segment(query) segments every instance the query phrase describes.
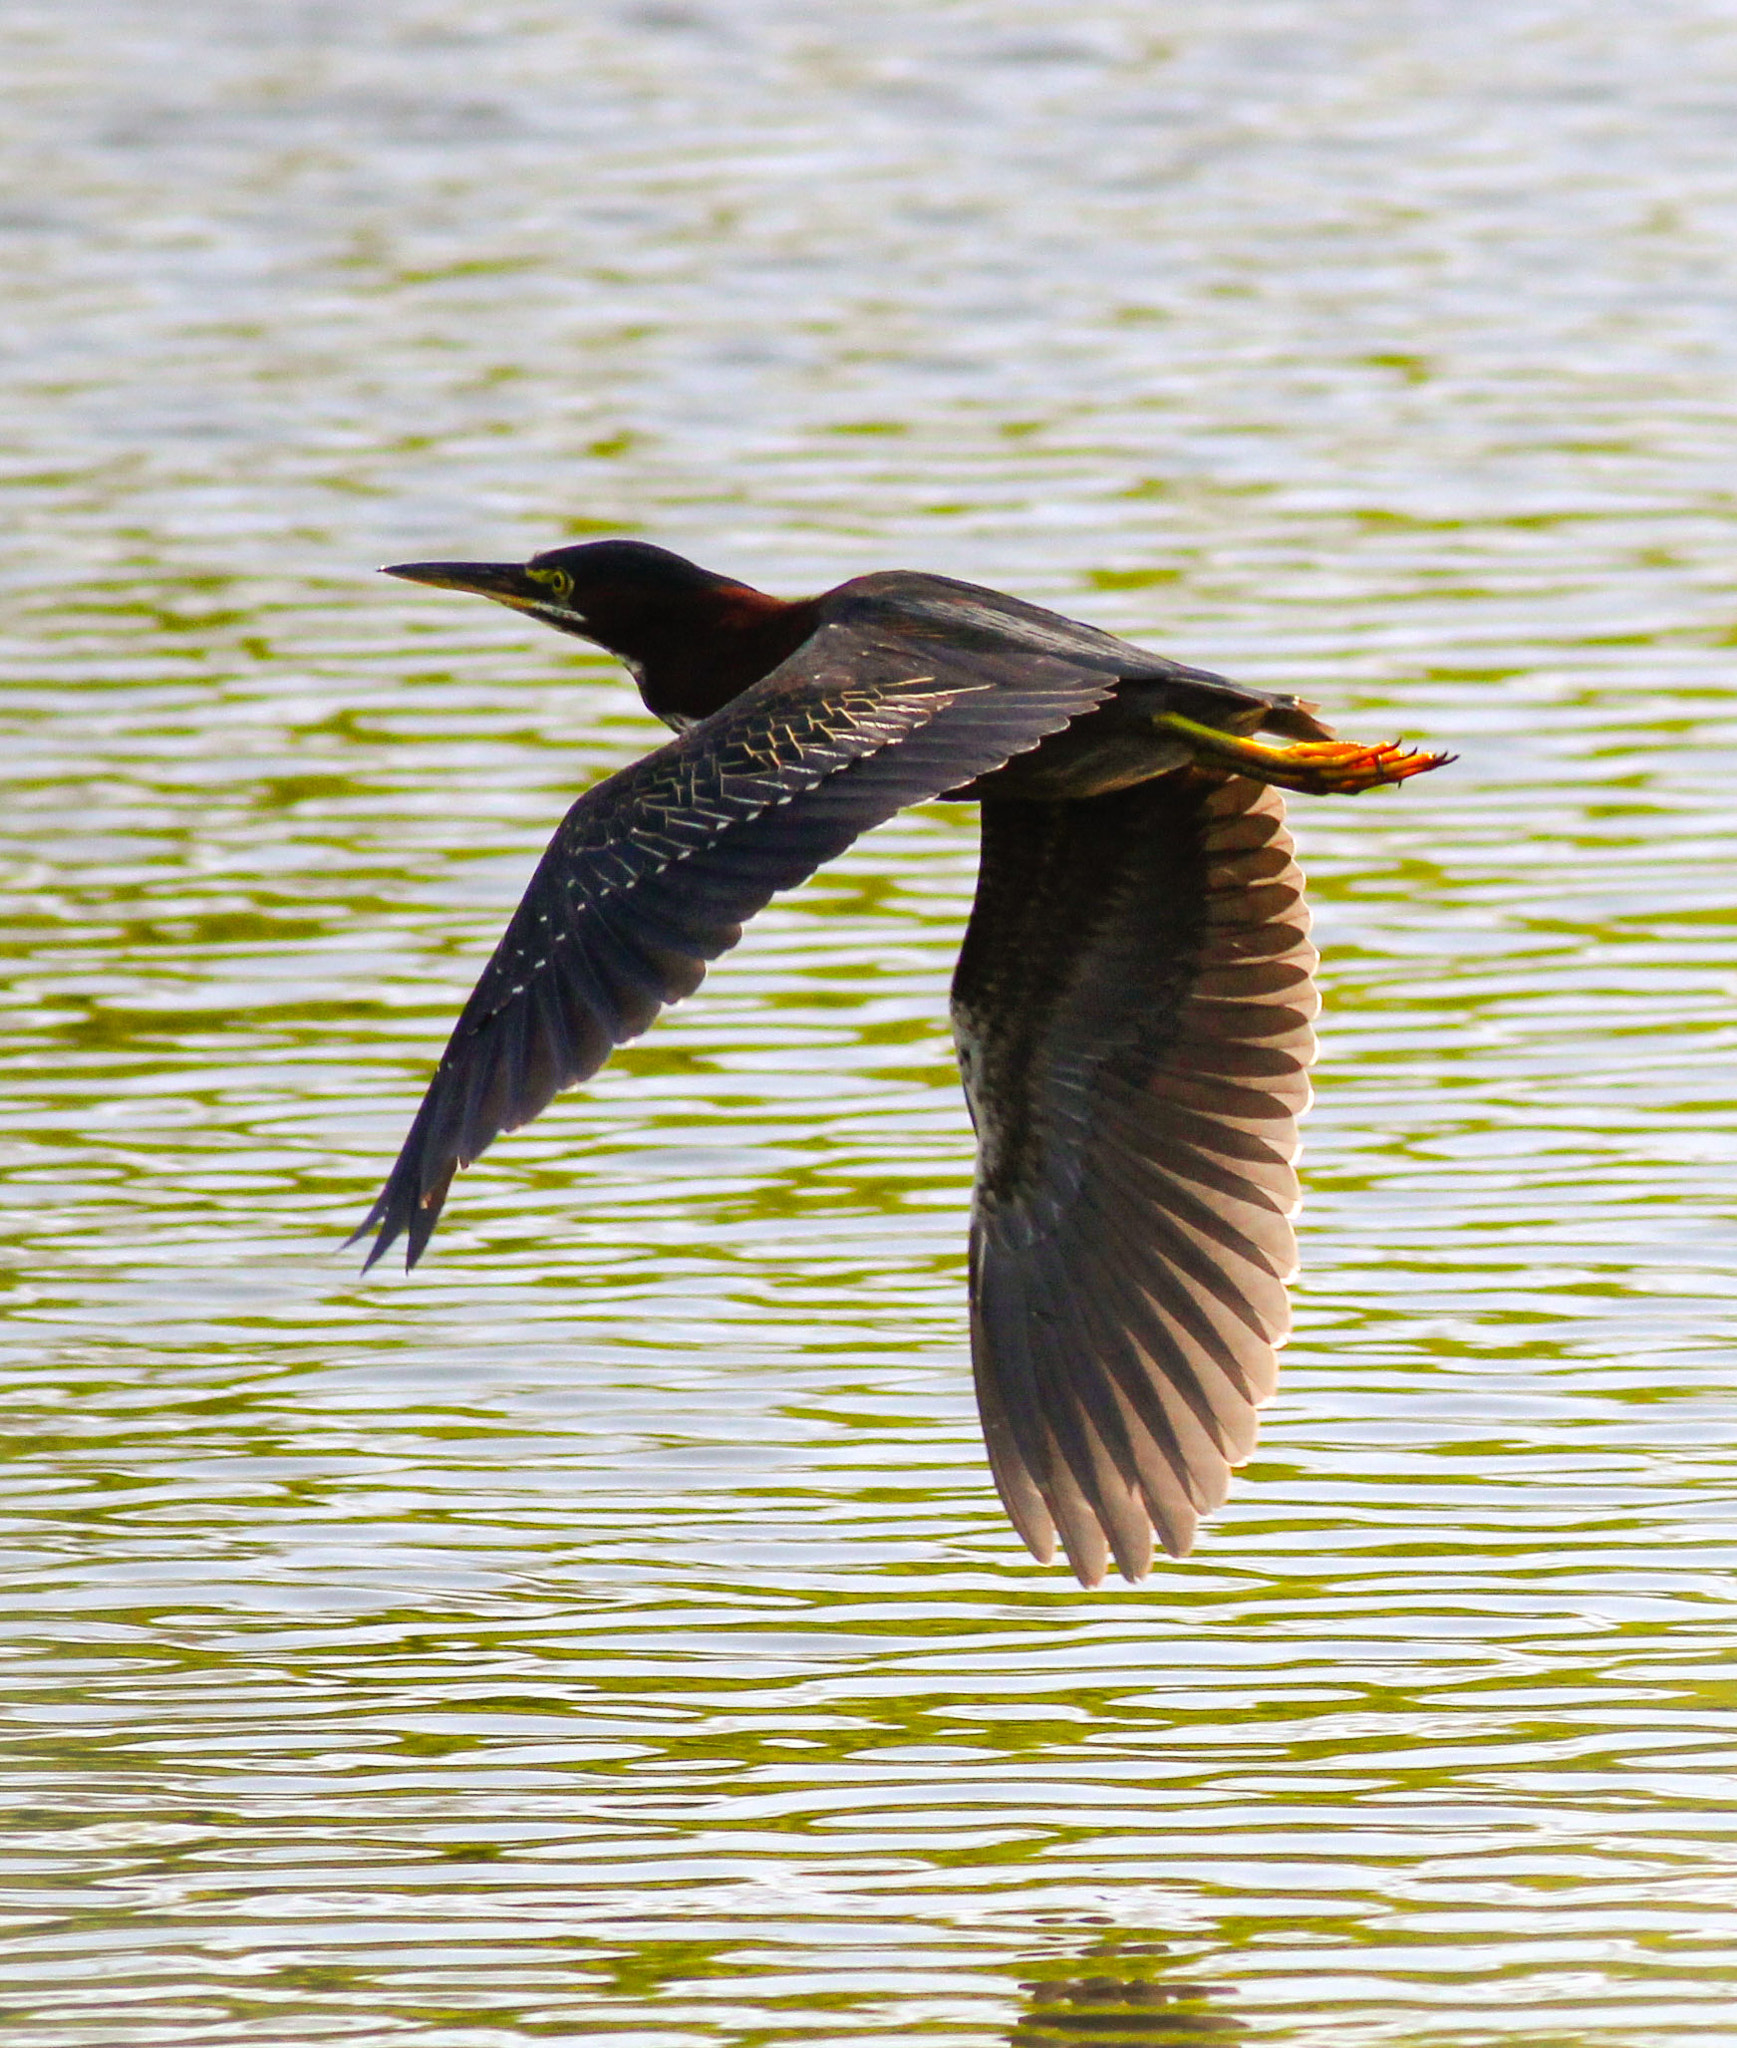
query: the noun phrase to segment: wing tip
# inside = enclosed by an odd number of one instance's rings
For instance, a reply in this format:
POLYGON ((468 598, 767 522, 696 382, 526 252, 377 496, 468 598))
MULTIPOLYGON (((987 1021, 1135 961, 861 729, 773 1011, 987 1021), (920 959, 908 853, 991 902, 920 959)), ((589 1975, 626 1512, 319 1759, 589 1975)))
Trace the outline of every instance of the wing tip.
POLYGON ((405 1166, 402 1160, 360 1224, 344 1240, 341 1249, 348 1250, 373 1231, 377 1233, 360 1267, 360 1276, 369 1273, 401 1237, 405 1238, 404 1271, 414 1270, 432 1238, 458 1162, 448 1165, 416 1202, 407 1198, 405 1166))
MULTIPOLYGON (((377 1207, 342 1242, 340 1249, 348 1251, 379 1225, 377 1233, 361 1264, 358 1277, 364 1277, 380 1262, 405 1230, 405 1220, 396 1215, 386 1215, 377 1207)), ((419 1244, 413 1232, 410 1241, 406 1244, 404 1264, 406 1271, 412 1270, 420 1257, 427 1235, 419 1244)))
POLYGON ((339 1250, 347 1251, 354 1247, 372 1231, 378 1231, 375 1240, 367 1251, 360 1269, 360 1275, 366 1275, 381 1258, 399 1232, 399 1228, 388 1215, 388 1190, 383 1190, 362 1220, 342 1241, 339 1250))

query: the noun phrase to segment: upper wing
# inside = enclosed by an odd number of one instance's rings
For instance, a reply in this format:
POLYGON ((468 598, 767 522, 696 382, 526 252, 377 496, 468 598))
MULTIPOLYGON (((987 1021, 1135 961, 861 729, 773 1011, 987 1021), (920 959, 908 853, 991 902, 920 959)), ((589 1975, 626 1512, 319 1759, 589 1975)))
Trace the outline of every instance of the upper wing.
POLYGON ((1295 1268, 1297 1122, 1308 1101, 1316 1003, 1302 882, 1275 790, 1185 769, 1110 795, 1072 803, 984 803, 980 884, 954 987, 954 1027, 980 1149, 971 1243, 973 1355, 981 1414, 997 1486, 1018 1531, 1043 1562, 1052 1557, 1057 1528, 1078 1577, 1095 1584, 1111 1559, 1133 1580, 1150 1568, 1153 1532, 1173 1556, 1187 1553, 1199 1517, 1224 1499, 1230 1468, 1248 1457, 1289 1324, 1286 1285, 1295 1268))
POLYGON ((459 1019, 385 1187, 351 1241, 377 1229, 369 1266, 403 1233, 412 1265, 432 1233, 454 1172, 476 1158, 497 1134, 532 1119, 558 1090, 593 1074, 614 1047, 644 1030, 660 1007, 694 991, 708 962, 736 942, 746 918, 894 813, 985 773, 1103 701, 1115 676, 1031 649, 957 651, 942 637, 854 605, 844 619, 823 626, 788 663, 670 743, 592 788, 569 810, 459 1019))
POLYGON ((836 604, 892 605, 907 624, 943 629, 956 646, 971 638, 1004 656, 1014 648, 1106 672, 1128 681, 1165 684, 1168 707, 1238 731, 1263 726, 1299 740, 1326 740, 1332 735, 1314 714, 1317 707, 1287 692, 1267 691, 1191 666, 1119 638, 1100 629, 998 591, 925 572, 893 571, 869 574, 842 585, 832 596, 836 604))

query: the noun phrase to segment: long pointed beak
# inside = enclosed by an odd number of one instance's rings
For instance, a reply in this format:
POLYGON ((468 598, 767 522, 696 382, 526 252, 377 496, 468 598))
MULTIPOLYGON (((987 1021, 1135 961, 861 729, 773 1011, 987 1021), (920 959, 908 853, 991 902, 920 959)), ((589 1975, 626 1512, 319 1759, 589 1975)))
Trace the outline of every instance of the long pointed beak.
POLYGON ((381 573, 424 584, 481 595, 518 609, 526 609, 540 602, 547 603, 548 593, 531 580, 520 563, 422 562, 383 566, 381 573))

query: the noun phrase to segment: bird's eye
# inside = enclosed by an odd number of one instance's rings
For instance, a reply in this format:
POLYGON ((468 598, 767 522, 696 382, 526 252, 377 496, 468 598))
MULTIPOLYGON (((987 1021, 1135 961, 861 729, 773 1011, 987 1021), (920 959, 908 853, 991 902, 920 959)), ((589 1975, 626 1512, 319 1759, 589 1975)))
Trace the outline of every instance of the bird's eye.
POLYGON ((561 602, 567 600, 572 595, 573 583, 570 573, 560 567, 531 567, 527 572, 532 579, 547 586, 554 597, 561 602))

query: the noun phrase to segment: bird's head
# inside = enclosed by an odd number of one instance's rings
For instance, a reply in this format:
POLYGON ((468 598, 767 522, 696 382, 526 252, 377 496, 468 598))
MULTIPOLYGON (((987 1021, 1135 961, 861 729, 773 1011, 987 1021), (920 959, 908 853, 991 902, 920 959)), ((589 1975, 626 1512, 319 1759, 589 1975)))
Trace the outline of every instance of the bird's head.
POLYGON ((389 565, 383 574, 485 596, 616 654, 634 675, 648 708, 678 727, 714 710, 791 651, 794 614, 804 609, 702 568, 669 550, 635 540, 607 540, 547 550, 522 563, 440 561, 389 565))

